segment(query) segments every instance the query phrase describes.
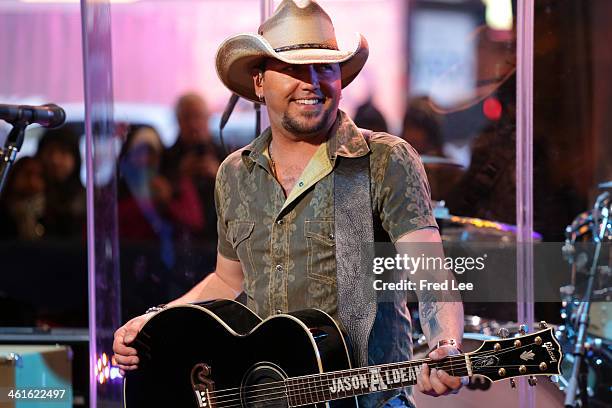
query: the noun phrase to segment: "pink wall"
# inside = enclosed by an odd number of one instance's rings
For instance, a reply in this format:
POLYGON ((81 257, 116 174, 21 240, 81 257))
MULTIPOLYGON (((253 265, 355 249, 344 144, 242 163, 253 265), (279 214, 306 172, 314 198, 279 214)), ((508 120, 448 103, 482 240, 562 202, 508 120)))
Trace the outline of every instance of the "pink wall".
MULTIPOLYGON (((218 79, 214 70, 214 54, 219 43, 228 36, 240 32, 254 32, 259 24, 259 0, 234 0, 180 1, 147 1, 125 5, 112 5, 114 87, 116 101, 171 105, 178 94, 184 91, 194 89, 204 93, 215 111, 221 110, 229 95, 218 79)), ((28 4, 10 7, 0 6, 0 48, 4 57, 0 67, 0 97, 17 99, 35 96, 58 102, 79 102, 83 99, 80 12, 78 4, 49 6, 28 4)), ((362 1, 319 1, 331 15, 341 44, 350 43, 356 30, 362 32, 370 42, 371 56, 361 76, 345 91, 342 106, 350 111, 371 93, 375 94, 375 101, 394 125, 398 125, 401 118, 407 80, 404 76, 406 62, 403 54, 404 20, 403 0, 362 1)))

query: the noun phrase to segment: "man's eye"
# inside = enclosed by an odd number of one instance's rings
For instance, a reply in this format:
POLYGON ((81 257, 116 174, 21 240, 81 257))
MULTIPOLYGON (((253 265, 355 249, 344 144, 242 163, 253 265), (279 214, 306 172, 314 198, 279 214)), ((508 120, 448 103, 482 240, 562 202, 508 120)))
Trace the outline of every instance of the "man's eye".
POLYGON ((294 67, 292 65, 289 65, 285 66, 282 70, 285 72, 292 72, 294 71, 294 67))
POLYGON ((320 64, 319 67, 319 71, 322 72, 329 73, 334 71, 334 69, 333 65, 329 64, 320 64))

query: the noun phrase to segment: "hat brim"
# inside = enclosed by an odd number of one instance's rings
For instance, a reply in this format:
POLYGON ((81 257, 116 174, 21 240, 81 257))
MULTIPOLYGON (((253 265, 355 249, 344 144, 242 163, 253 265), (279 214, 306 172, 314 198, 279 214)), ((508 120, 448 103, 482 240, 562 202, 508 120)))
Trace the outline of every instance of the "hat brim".
POLYGON ((254 71, 262 62, 266 58, 273 58, 291 64, 307 64, 336 63, 340 64, 342 88, 346 87, 354 79, 364 66, 369 54, 368 44, 365 38, 358 32, 355 44, 350 51, 319 49, 299 49, 276 52, 263 36, 254 34, 240 34, 229 38, 220 45, 216 55, 216 70, 220 79, 229 90, 246 99, 258 103, 262 103, 257 97, 254 87, 253 78, 254 71))

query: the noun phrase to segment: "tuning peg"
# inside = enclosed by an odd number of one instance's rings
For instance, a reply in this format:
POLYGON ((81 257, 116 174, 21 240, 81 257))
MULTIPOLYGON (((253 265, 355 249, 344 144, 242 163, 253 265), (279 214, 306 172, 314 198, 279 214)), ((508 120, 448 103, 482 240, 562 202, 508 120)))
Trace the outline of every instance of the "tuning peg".
POLYGON ((535 376, 530 376, 528 379, 528 384, 533 387, 537 385, 537 380, 535 376))
POLYGON ((516 384, 513 378, 511 378, 510 381, 511 388, 514 389, 516 388, 516 384))
POLYGON ((540 321, 539 324, 539 328, 542 330, 546 329, 547 327, 548 329, 548 324, 544 321, 540 321))
POLYGON ((519 331, 520 335, 524 335, 526 334, 528 330, 528 326, 524 324, 521 324, 519 327, 519 331))
POLYGON ((559 381, 559 376, 557 375, 552 375, 547 377, 549 378, 548 379, 553 383, 558 383, 559 381))
POLYGON ((500 328, 498 331, 498 336, 503 339, 508 338, 509 336, 509 330, 505 328, 500 328))

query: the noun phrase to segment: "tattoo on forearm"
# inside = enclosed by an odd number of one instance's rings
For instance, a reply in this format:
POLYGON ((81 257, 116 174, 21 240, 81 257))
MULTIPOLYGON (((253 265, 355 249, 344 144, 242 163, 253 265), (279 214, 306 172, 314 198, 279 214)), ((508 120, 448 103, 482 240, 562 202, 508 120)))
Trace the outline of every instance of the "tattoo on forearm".
POLYGON ((438 317, 438 313, 443 306, 443 303, 439 303, 433 294, 427 293, 422 296, 420 310, 421 324, 424 330, 429 329, 429 338, 432 339, 441 333, 442 329, 439 323, 438 317))

